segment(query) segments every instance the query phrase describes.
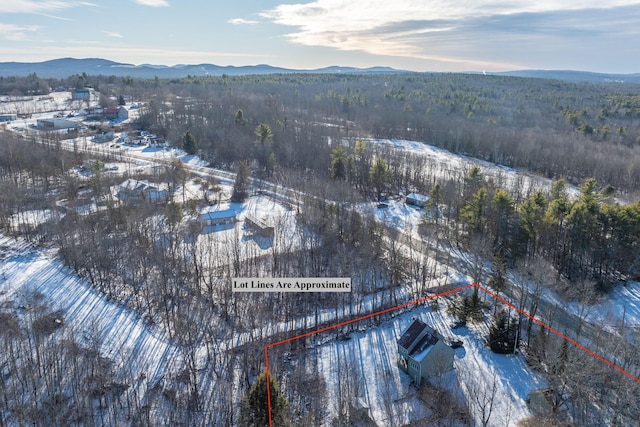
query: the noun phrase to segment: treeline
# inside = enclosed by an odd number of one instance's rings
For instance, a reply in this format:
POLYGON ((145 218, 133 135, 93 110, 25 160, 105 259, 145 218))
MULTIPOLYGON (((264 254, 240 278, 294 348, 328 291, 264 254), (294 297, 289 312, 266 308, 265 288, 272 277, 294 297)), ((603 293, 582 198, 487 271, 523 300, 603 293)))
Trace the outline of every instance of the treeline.
MULTIPOLYGON (((605 291, 611 283, 622 280, 637 279, 640 275, 636 248, 640 242, 640 202, 624 205, 613 202, 614 190, 609 186, 601 186, 592 178, 584 182, 577 197, 568 196, 565 180, 556 180, 548 194, 539 189, 520 202, 515 202, 508 192, 487 182, 478 168, 472 168, 467 175, 462 188, 460 201, 455 206, 453 217, 443 216, 440 220, 448 221, 450 229, 455 230, 456 239, 466 244, 468 248, 488 259, 502 254, 512 266, 520 262, 527 264, 539 257, 545 258, 555 266, 558 272, 573 282, 586 281, 593 283, 597 290, 605 291)), ((443 199, 439 185, 433 188, 425 222, 434 224, 438 219, 438 212, 444 208, 437 203, 443 199)))

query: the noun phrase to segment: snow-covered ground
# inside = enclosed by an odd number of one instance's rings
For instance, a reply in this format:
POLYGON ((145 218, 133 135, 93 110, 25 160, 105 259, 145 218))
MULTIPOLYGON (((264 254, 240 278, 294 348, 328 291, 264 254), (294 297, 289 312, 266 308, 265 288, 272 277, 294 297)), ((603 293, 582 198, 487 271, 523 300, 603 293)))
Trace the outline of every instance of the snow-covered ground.
POLYGON ((158 381, 171 369, 181 364, 182 357, 178 347, 174 345, 161 327, 147 325, 138 314, 131 310, 109 301, 102 295, 68 269, 53 255, 42 249, 35 249, 24 243, 0 235, 0 302, 9 303, 16 307, 29 307, 29 298, 36 293, 42 295, 44 301, 54 310, 62 310, 64 314, 64 323, 82 337, 85 345, 97 344, 102 355, 112 360, 124 372, 129 370, 132 378, 141 378, 134 386, 139 388, 139 396, 144 397, 145 391, 158 381))
POLYGON ((592 306, 592 313, 590 313, 589 319, 595 321, 603 320, 607 326, 614 328, 624 326, 633 327, 640 331, 640 282, 628 282, 624 284, 618 284, 608 296, 607 300, 592 306))
MULTIPOLYGON (((622 283, 617 283, 609 293, 602 297, 594 304, 590 305, 576 301, 568 302, 552 290, 545 288, 539 290, 542 298, 558 306, 571 313, 584 318, 595 325, 602 325, 604 329, 610 332, 628 336, 630 332, 640 333, 640 282, 629 281, 622 283)), ((530 282, 512 274, 509 279, 518 285, 527 287, 533 292, 534 285, 530 282)))
POLYGON ((0 102, 0 114, 28 114, 50 112, 62 110, 70 108, 71 98, 71 92, 64 91, 62 92, 53 92, 47 95, 43 95, 24 97, 8 97, 4 102, 0 102))
POLYGON ((490 395, 495 381, 495 396, 489 426, 515 426, 518 421, 531 415, 525 401, 528 392, 546 386, 541 376, 531 371, 521 356, 500 355, 490 352, 483 339, 489 331, 486 324, 472 325, 452 331, 449 326, 453 319, 442 310, 434 312, 429 307, 419 307, 412 311, 399 316, 365 332, 352 332, 348 341, 334 341, 324 344, 313 351, 316 357, 319 372, 326 378, 327 390, 329 419, 335 417, 338 412, 339 397, 349 379, 353 379, 353 384, 349 390, 352 403, 367 408, 370 416, 379 426, 397 426, 421 419, 428 415, 428 410, 419 399, 417 389, 410 385, 410 378, 397 367, 397 341, 415 317, 436 328, 448 341, 458 339, 464 341, 464 346, 455 351, 454 371, 446 376, 441 383, 455 394, 462 394, 471 405, 476 423, 480 424, 479 411, 473 404, 475 395, 486 393, 490 395))
POLYGON ((418 226, 425 216, 425 209, 420 209, 415 206, 408 205, 401 200, 390 200, 384 203, 388 206, 386 207, 377 208, 377 203, 369 203, 364 205, 362 209, 374 215, 378 221, 387 225, 392 226, 411 235, 417 232, 418 226))
POLYGON ((297 238, 298 228, 295 212, 291 211, 275 200, 266 196, 259 195, 250 197, 245 203, 234 203, 226 202, 206 207, 199 214, 220 211, 231 211, 237 216, 234 223, 204 227, 198 238, 198 248, 200 256, 209 260, 206 265, 220 267, 233 264, 234 259, 242 261, 251 257, 267 256, 282 251, 288 251, 298 249, 301 240, 297 238), (274 233, 272 237, 262 236, 245 221, 248 215, 263 221, 274 228, 274 233))
MULTIPOLYGON (((423 142, 393 139, 364 139, 365 143, 389 147, 398 150, 406 151, 425 158, 428 162, 430 171, 443 180, 458 176, 461 171, 465 172, 470 170, 473 166, 479 166, 485 178, 493 182, 497 185, 512 193, 530 194, 539 189, 547 191, 551 188, 552 180, 501 165, 453 153, 446 150, 429 145, 423 142)), ((578 189, 567 184, 567 189, 570 195, 574 196, 578 194, 578 189)))
POLYGON ((198 166, 203 167, 208 166, 208 162, 204 161, 200 157, 193 155, 189 155, 184 151, 180 149, 167 147, 162 145, 150 146, 140 145, 122 144, 118 150, 128 155, 141 159, 168 161, 176 159, 186 164, 193 166, 198 166))

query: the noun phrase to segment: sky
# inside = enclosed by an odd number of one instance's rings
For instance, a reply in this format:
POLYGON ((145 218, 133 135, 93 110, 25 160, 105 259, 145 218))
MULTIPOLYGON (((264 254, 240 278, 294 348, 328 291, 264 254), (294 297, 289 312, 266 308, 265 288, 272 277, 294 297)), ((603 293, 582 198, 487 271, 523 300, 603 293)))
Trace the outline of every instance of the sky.
POLYGON ((107 1, 43 0, 0 0, 0 61, 35 62, 64 57, 105 59, 134 64, 183 64, 250 65, 263 64, 296 69, 311 69, 335 65, 360 67, 385 66, 414 71, 501 71, 525 69, 565 69, 613 73, 640 73, 640 0, 391 0, 246 0, 232 1, 200 0, 113 0, 107 1))

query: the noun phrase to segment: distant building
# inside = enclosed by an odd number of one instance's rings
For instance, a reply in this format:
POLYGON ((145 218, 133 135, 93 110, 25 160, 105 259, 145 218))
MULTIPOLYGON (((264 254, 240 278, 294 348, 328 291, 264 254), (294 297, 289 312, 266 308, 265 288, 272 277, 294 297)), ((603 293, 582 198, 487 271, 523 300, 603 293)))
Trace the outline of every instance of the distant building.
POLYGON ((125 120, 129 118, 129 112, 127 108, 123 106, 120 106, 118 109, 118 119, 125 120))
POLYGON ((268 224, 263 220, 248 214, 245 218, 245 223, 250 227, 254 229, 261 235, 264 237, 274 237, 274 227, 268 224))
POLYGON ((115 137, 115 136, 114 132, 104 132, 96 134, 92 137, 92 141, 98 143, 111 142, 115 137))
POLYGON ((405 203, 409 205, 412 205, 417 206, 423 208, 427 205, 429 198, 428 196, 419 194, 417 193, 410 193, 406 195, 405 199, 405 203))
POLYGON ((129 115, 128 111, 125 107, 121 106, 118 108, 105 108, 103 111, 104 118, 108 120, 124 120, 128 119, 129 115))
POLYGON ((202 228, 213 226, 228 224, 233 224, 236 220, 236 212, 230 209, 225 210, 220 210, 212 211, 200 214, 200 221, 202 228))
POLYGON ((77 101, 79 100, 84 101, 89 101, 91 96, 90 91, 86 89, 77 89, 72 92, 72 100, 77 101))
POLYGON ((17 120, 17 115, 13 114, 1 114, 0 117, 0 122, 13 121, 17 120))
POLYGON ((443 337, 435 330, 421 321, 416 319, 405 331, 397 342, 398 348, 398 364, 399 368, 409 375, 417 385, 420 385, 423 379, 427 379, 447 371, 453 368, 454 349, 445 343, 443 337))
POLYGON ((76 129, 80 124, 76 121, 70 120, 62 118, 53 118, 49 119, 37 119, 37 128, 40 130, 50 131, 51 130, 72 129, 76 129))
POLYGON ((165 202, 169 199, 169 191, 161 185, 154 185, 145 180, 141 181, 133 179, 128 179, 116 187, 115 194, 122 202, 132 202, 144 200, 158 203, 165 202))

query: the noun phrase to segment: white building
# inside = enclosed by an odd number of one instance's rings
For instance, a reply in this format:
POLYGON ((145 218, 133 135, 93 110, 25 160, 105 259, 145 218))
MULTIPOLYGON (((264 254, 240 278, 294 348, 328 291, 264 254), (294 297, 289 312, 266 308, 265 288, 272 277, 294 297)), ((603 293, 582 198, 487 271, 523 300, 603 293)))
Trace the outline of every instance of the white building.
POLYGON ((224 210, 219 210, 202 213, 200 215, 200 221, 202 228, 219 225, 228 224, 233 224, 236 220, 236 212, 230 209, 224 210))
POLYGON ((51 130, 74 129, 78 128, 79 124, 77 121, 70 120, 62 118, 52 118, 48 119, 37 119, 37 128, 40 130, 44 130, 48 131, 51 130))

